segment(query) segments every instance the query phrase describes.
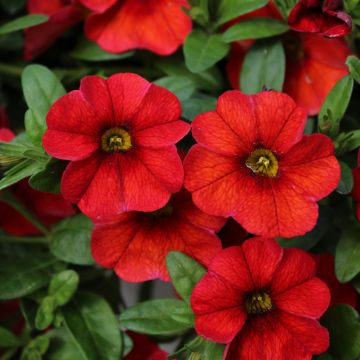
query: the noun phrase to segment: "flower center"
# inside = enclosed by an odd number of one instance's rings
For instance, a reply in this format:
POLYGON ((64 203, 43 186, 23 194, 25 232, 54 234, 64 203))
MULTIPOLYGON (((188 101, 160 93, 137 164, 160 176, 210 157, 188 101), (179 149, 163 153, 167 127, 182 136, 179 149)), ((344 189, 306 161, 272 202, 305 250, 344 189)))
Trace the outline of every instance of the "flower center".
POLYGON ((262 291, 258 291, 260 292, 254 292, 248 295, 246 299, 245 306, 246 304, 246 310, 248 314, 256 315, 260 315, 265 313, 273 309, 272 302, 270 296, 266 292, 262 291))
POLYGON ((172 215, 174 211, 174 208, 170 202, 168 202, 164 207, 159 209, 152 212, 146 213, 147 216, 151 218, 155 218, 156 219, 162 217, 166 217, 172 215))
POLYGON ((263 176, 272 177, 276 177, 278 173, 278 161, 274 154, 269 150, 262 148, 260 148, 253 151, 247 159, 245 165, 249 168, 255 173, 263 176))
POLYGON ((131 138, 130 134, 122 128, 111 128, 105 132, 102 136, 101 141, 101 149, 105 152, 109 153, 118 152, 126 152, 132 147, 131 138))

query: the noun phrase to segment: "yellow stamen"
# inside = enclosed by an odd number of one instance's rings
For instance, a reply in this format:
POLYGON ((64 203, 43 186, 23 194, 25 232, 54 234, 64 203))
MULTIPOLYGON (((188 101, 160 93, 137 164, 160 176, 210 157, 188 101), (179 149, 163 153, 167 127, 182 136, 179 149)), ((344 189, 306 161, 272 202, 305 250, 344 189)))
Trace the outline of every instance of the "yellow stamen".
POLYGON ((125 152, 129 150, 132 146, 131 137, 129 133, 122 128, 113 128, 108 130, 102 135, 101 142, 101 149, 105 152, 109 153, 118 152, 125 152))
POLYGON ((278 167, 279 169, 278 161, 274 154, 270 150, 262 148, 257 148, 259 149, 254 150, 246 160, 245 165, 249 168, 255 173, 259 175, 270 177, 276 177, 278 173, 278 167))
POLYGON ((257 315, 263 314, 273 309, 271 298, 266 292, 254 292, 249 295, 246 299, 246 304, 245 302, 247 312, 248 314, 257 315))

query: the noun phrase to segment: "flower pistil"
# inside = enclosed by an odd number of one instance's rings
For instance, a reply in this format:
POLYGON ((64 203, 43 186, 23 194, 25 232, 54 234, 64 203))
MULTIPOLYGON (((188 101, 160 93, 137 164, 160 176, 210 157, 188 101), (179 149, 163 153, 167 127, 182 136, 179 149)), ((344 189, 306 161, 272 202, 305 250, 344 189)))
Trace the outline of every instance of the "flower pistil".
POLYGON ((245 306, 246 304, 246 310, 248 314, 255 315, 260 315, 265 313, 273 309, 272 301, 270 295, 267 293, 263 291, 258 291, 249 294, 246 299, 245 306))
POLYGON ((262 148, 258 148, 252 152, 246 160, 245 165, 249 168, 255 173, 264 176, 272 177, 276 177, 278 173, 278 161, 274 154, 270 150, 262 148))
POLYGON ((119 152, 125 152, 129 150, 132 146, 131 137, 129 133, 125 129, 121 128, 112 128, 104 132, 102 136, 101 141, 101 147, 103 151, 108 153, 119 152))

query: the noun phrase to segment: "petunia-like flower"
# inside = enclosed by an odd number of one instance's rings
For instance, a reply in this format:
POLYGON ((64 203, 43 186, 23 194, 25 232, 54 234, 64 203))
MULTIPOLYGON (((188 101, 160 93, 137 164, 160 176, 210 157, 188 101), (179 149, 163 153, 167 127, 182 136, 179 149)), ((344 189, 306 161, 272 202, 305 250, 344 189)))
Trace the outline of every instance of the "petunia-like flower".
POLYGON ((133 347, 131 351, 123 360, 167 360, 168 353, 159 348, 157 344, 153 342, 145 335, 140 334, 132 332, 128 332, 133 342, 133 347))
POLYGON ((342 284, 338 281, 335 274, 334 261, 334 256, 329 254, 321 254, 319 255, 314 255, 315 260, 317 263, 317 277, 318 277, 325 282, 329 289, 331 294, 331 301, 330 306, 334 306, 338 304, 347 304, 355 308, 357 301, 357 293, 353 286, 350 283, 342 284))
MULTIPOLYGON (((61 195, 40 192, 33 189, 29 186, 27 180, 23 180, 10 187, 9 190, 16 199, 36 216, 42 222, 46 225, 52 225, 64 218, 75 214, 75 210, 70 202, 66 201, 61 195)), ((0 201, 0 228, 8 233, 12 235, 35 235, 40 233, 40 231, 12 207, 6 203, 0 201)), ((13 132, 9 129, 5 128, 0 130, 0 141, 10 142, 15 136, 13 132)))
POLYGON ((353 175, 354 183, 353 187, 352 196, 355 202, 355 207, 356 215, 359 221, 360 221, 360 150, 359 148, 358 155, 358 167, 353 170, 353 175))
MULTIPOLYGON (((291 31, 281 37, 284 46, 286 58, 286 69, 284 85, 284 92, 293 97, 297 104, 305 109, 309 115, 314 115, 318 113, 324 100, 337 81, 348 74, 348 69, 345 63, 346 59, 351 53, 344 39, 331 39, 322 37, 322 36, 291 31)), ((232 48, 227 66, 227 73, 231 84, 234 89, 239 89, 240 85, 240 74, 246 53, 254 42, 253 40, 246 40, 232 43, 232 48)), ((262 16, 280 18, 273 6, 269 5, 260 11, 247 14, 247 19, 262 16)), ((243 20, 240 17, 238 21, 243 20)))
POLYGON ((328 288, 316 275, 316 265, 312 257, 302 250, 292 248, 284 250, 271 238, 256 237, 248 240, 241 246, 230 247, 217 254, 209 266, 208 271, 195 287, 191 297, 191 305, 195 315, 195 328, 198 334, 213 341, 227 344, 223 360, 282 360, 286 359, 297 360, 310 360, 313 354, 320 354, 328 348, 329 342, 328 331, 317 321, 329 306, 330 296, 328 288))
POLYGON ((245 95, 239 91, 228 91, 219 97, 215 111, 200 114, 193 122, 192 133, 198 144, 191 148, 184 162, 185 174, 185 186, 192 194, 194 203, 201 209, 209 214, 227 217, 232 216, 249 232, 257 235, 291 237, 304 234, 312 229, 316 223, 318 212, 316 201, 326 196, 335 189, 340 178, 340 167, 334 155, 334 148, 331 140, 323 134, 303 136, 306 114, 288 95, 274 91, 263 92, 252 96, 245 95))
POLYGON ((293 30, 301 32, 314 33, 329 37, 337 37, 344 36, 350 33, 352 29, 352 20, 350 15, 343 11, 343 0, 300 0, 294 7, 289 15, 288 22, 293 30))
POLYGON ((80 88, 61 97, 51 108, 47 117, 48 129, 43 138, 44 148, 49 154, 57 158, 71 161, 62 177, 61 190, 65 198, 74 203, 87 215, 95 219, 107 217, 126 211, 134 210, 143 211, 154 211, 164 206, 168 201, 172 193, 179 191, 183 182, 183 169, 181 160, 174 144, 187 134, 190 125, 180 120, 181 108, 179 100, 168 90, 153 84, 135 74, 124 73, 114 75, 105 80, 97 76, 89 76, 82 79, 80 88))
POLYGON ((46 50, 65 32, 84 18, 84 11, 81 6, 72 0, 27 0, 28 14, 39 13, 44 14, 49 16, 49 20, 45 23, 35 26, 25 30, 25 35, 24 56, 25 60, 30 60, 38 56, 46 50))
POLYGON ((108 0, 104 1, 94 0, 78 0, 84 5, 96 12, 90 15, 87 19, 85 25, 85 33, 88 38, 96 42, 102 48, 107 51, 114 53, 123 52, 134 49, 146 49, 160 55, 169 55, 176 51, 191 30, 192 26, 191 18, 183 11, 182 7, 189 8, 188 0, 108 0))
POLYGON ((165 259, 168 252, 175 250, 183 252, 196 259, 206 266, 214 256, 221 248, 221 244, 215 232, 220 230, 226 219, 205 214, 194 205, 188 192, 182 191, 173 195, 169 202, 162 208, 153 212, 129 212, 119 215, 110 221, 96 224, 92 235, 91 248, 93 257, 98 264, 114 269, 118 276, 127 281, 139 282, 158 278, 168 281, 169 277, 166 267, 165 259))

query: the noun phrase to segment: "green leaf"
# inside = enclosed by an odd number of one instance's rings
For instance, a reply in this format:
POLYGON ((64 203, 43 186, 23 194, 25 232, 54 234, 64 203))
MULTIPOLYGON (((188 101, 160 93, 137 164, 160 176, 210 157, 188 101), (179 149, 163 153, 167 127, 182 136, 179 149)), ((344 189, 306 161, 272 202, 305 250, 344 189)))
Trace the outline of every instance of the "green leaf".
POLYGON ((166 258, 167 266, 173 285, 183 300, 190 304, 190 296, 192 292, 195 285, 199 282, 202 277, 206 272, 203 266, 196 261, 190 257, 180 252, 173 251, 168 254, 166 258))
POLYGON ((2 257, 0 264, 0 300, 15 299, 31 293, 49 283, 51 275, 58 260, 45 254, 30 254, 30 252, 28 257, 19 259, 15 254, 11 256, 2 257))
POLYGON ((30 341, 30 342, 26 347, 23 352, 21 356, 21 360, 33 360, 37 359, 41 360, 43 355, 45 354, 49 346, 50 341, 49 337, 46 333, 45 335, 41 335, 30 341))
POLYGON ((268 3, 268 0, 221 0, 219 5, 218 12, 218 17, 217 24, 222 24, 241 15, 245 14, 262 7, 268 3))
POLYGON ((26 15, 11 21, 0 26, 0 35, 4 35, 10 33, 27 28, 38 25, 44 23, 48 21, 49 17, 43 14, 32 14, 30 15, 26 15))
POLYGON ((223 42, 221 34, 215 34, 209 35, 204 31, 199 29, 195 29, 186 38, 183 49, 187 68, 194 73, 197 73, 205 70, 209 68, 226 56, 230 48, 229 44, 223 42))
POLYGON ((335 360, 354 360, 359 358, 360 350, 360 320, 357 311, 349 305, 341 304, 329 309, 322 319, 322 322, 330 332, 330 347, 329 352, 333 355, 335 360))
POLYGON ((246 20, 242 21, 232 26, 225 31, 222 36, 225 42, 230 42, 248 39, 258 39, 270 37, 282 34, 288 31, 289 29, 288 25, 282 21, 276 19, 268 18, 254 18, 256 19, 246 20))
POLYGON ((199 98, 194 98, 188 99, 182 102, 182 108, 183 112, 182 116, 189 121, 193 121, 196 116, 204 112, 212 111, 215 110, 216 106, 216 98, 209 98, 211 97, 203 99, 199 98))
POLYGON ((184 346, 191 352, 200 354, 200 360, 222 360, 224 351, 225 349, 225 345, 216 343, 205 339, 199 336, 184 346))
POLYGON ((25 119, 26 131, 33 142, 38 145, 42 136, 46 129, 46 116, 50 108, 54 102, 66 93, 64 88, 54 73, 45 66, 35 64, 33 65, 29 65, 23 70, 21 80, 25 100, 31 112, 27 112, 25 119))
POLYGON ((71 54, 74 58, 79 60, 90 61, 88 62, 99 61, 105 61, 118 60, 127 58, 131 57, 134 53, 133 51, 117 54, 110 53, 102 49, 94 42, 84 39, 82 40, 71 54))
POLYGON ((319 125, 319 130, 323 133, 332 136, 336 135, 339 131, 341 121, 344 115, 349 104, 352 93, 354 83, 352 78, 348 75, 338 81, 334 86, 325 99, 324 103, 323 103, 318 117, 319 125))
POLYGON ((179 99, 181 101, 188 99, 194 92, 195 88, 194 84, 192 80, 184 76, 168 76, 157 80, 154 83, 158 85, 166 88, 176 95, 179 99))
POLYGON ((337 278, 340 282, 345 283, 349 281, 357 275, 360 271, 360 243, 359 239, 360 229, 360 225, 354 225, 351 227, 346 228, 343 232, 339 242, 336 248, 335 259, 335 270, 337 278))
POLYGON ((35 319, 35 325, 36 329, 40 330, 44 330, 45 329, 52 324, 54 317, 54 312, 56 308, 56 304, 54 298, 50 296, 46 296, 41 302, 40 306, 37 311, 35 319))
POLYGON ((360 146, 360 130, 356 130, 348 132, 343 132, 338 135, 335 141, 335 146, 336 154, 337 156, 341 156, 356 149, 360 146))
POLYGON ((29 185, 36 190, 43 192, 58 194, 60 193, 60 187, 62 175, 68 163, 68 162, 64 161, 60 161, 52 158, 46 165, 45 169, 30 177, 29 181, 29 185))
POLYGON ((71 298, 74 294, 78 286, 79 282, 79 275, 73 270, 64 270, 53 277, 50 283, 49 290, 49 295, 54 298, 55 302, 58 306, 62 306, 66 304, 71 298))
POLYGON ((352 191, 353 187, 353 179, 352 170, 345 162, 341 161, 339 161, 341 169, 341 178, 336 190, 339 193, 344 195, 348 194, 352 191))
POLYGON ((110 307, 104 299, 97 295, 90 293, 79 293, 66 305, 61 309, 65 320, 65 325, 75 342, 81 353, 81 359, 88 360, 119 360, 122 346, 120 333, 116 319, 110 307))
POLYGON ((285 74, 285 55, 282 43, 278 40, 269 41, 259 40, 250 49, 244 59, 240 76, 240 82, 241 90, 247 94, 253 94, 262 91, 264 86, 268 89, 282 91, 285 74))
POLYGON ((50 338, 50 345, 49 349, 46 354, 46 359, 51 360, 79 360, 83 359, 82 355, 80 351, 72 337, 65 328, 59 328, 48 333, 50 338))
POLYGON ((170 334, 180 333, 192 327, 194 319, 193 314, 189 306, 185 302, 175 299, 157 299, 144 302, 127 309, 120 315, 120 319, 122 326, 137 332, 155 335, 170 334))
POLYGON ((122 358, 123 358, 129 354, 133 348, 133 342, 129 335, 128 335, 124 332, 121 333, 123 340, 123 349, 122 358))
POLYGON ((350 74, 354 80, 360 84, 360 61, 358 57, 353 55, 351 55, 346 59, 346 63, 349 69, 350 74))
POLYGON ((11 332, 5 328, 1 327, 0 328, 0 348, 7 348, 16 347, 20 345, 21 343, 19 339, 11 332))
POLYGON ((93 226, 90 220, 85 215, 80 214, 69 218, 68 218, 60 222, 55 225, 50 236, 51 240, 50 245, 50 250, 53 255, 60 259, 74 264, 83 265, 90 265, 94 263, 90 250, 90 239, 93 226))

